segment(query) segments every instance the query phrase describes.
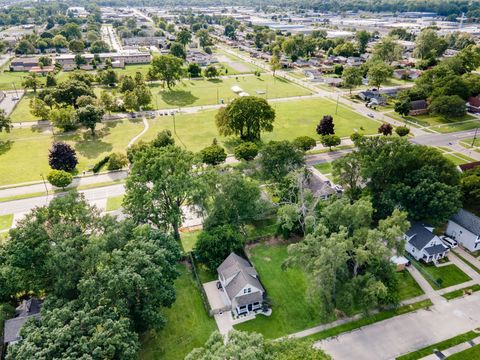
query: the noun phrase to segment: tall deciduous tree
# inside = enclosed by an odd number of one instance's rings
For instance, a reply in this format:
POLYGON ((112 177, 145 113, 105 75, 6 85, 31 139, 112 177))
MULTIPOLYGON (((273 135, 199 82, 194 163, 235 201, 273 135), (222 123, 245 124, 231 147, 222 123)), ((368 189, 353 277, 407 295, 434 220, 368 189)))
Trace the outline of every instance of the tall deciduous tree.
POLYGON ((202 189, 200 175, 194 170, 195 158, 192 153, 175 146, 168 146, 160 148, 148 147, 136 153, 131 172, 126 184, 126 194, 124 200, 124 209, 136 223, 150 223, 162 229, 172 230, 175 237, 179 240, 179 230, 183 216, 182 207, 187 204, 192 205, 197 204, 196 193, 202 189))
POLYGON ((226 136, 231 135, 239 135, 241 139, 250 141, 259 139, 262 131, 272 132, 273 128, 273 124, 275 117, 275 112, 265 99, 260 98, 253 96, 246 96, 238 98, 233 101, 225 108, 220 109, 216 116, 216 122, 219 133, 226 136))
POLYGON ((342 74, 343 83, 345 87, 347 87, 350 91, 350 97, 352 89, 358 86, 362 85, 363 75, 361 69, 357 67, 351 66, 345 68, 342 74))
POLYGON ((75 150, 69 145, 63 142, 54 142, 52 147, 49 151, 49 164, 52 169, 68 171, 72 171, 76 166, 78 162, 75 150))
POLYGON ((375 86, 373 87, 379 88, 386 80, 392 76, 393 70, 387 63, 376 61, 369 64, 367 75, 368 80, 370 85, 375 86))
POLYGON ((7 116, 4 109, 0 109, 0 132, 3 132, 5 129, 5 132, 9 133, 12 127, 11 122, 11 120, 9 116, 7 116))
POLYGON ((160 55, 162 56, 155 57, 152 61, 151 67, 150 71, 152 76, 159 79, 170 89, 180 80, 183 74, 183 68, 182 70, 183 61, 177 57, 170 55, 160 55))
POLYGON ((304 162, 304 152, 288 141, 271 141, 263 147, 260 153, 260 163, 263 175, 266 178, 279 183, 289 172, 303 166, 304 162))
POLYGON ((318 125, 317 126, 316 130, 317 134, 324 136, 325 135, 331 135, 335 134, 334 127, 333 117, 330 115, 324 115, 322 119, 318 125))
POLYGON ((403 51, 402 46, 398 44, 399 43, 390 37, 384 37, 374 46, 373 53, 373 59, 389 63, 396 60, 400 59, 403 51))
POLYGON ((90 105, 86 105, 88 106, 78 108, 75 113, 76 118, 78 123, 82 124, 85 127, 91 130, 92 135, 95 135, 96 124, 101 122, 103 118, 104 112, 103 108, 90 105))

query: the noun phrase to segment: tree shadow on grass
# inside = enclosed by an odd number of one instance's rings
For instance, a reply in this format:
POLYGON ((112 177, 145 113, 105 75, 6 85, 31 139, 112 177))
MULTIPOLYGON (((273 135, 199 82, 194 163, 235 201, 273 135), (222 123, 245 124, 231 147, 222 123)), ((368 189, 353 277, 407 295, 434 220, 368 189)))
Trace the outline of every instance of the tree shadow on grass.
POLYGON ((223 83, 223 80, 221 79, 211 78, 213 79, 209 79, 206 81, 217 84, 219 83, 223 83))
MULTIPOLYGON (((230 136, 223 141, 223 144, 229 153, 233 153, 234 149, 239 145, 245 142, 246 141, 241 140, 240 137, 232 136, 230 136)), ((258 146, 259 150, 263 145, 264 144, 262 140, 258 140, 254 142, 258 146)))
POLYGON ((0 141, 0 155, 2 155, 8 152, 11 148, 14 142, 11 140, 8 140, 4 141, 0 141))
POLYGON ((196 102, 199 98, 193 95, 190 91, 178 90, 171 90, 169 91, 165 91, 161 92, 161 97, 164 102, 170 105, 180 106, 179 107, 191 105, 196 102))
POLYGON ((97 130, 94 136, 88 131, 82 132, 78 132, 70 135, 62 136, 62 141, 70 141, 75 143, 74 147, 77 152, 83 156, 89 159, 94 159, 101 155, 102 153, 111 152, 113 148, 112 144, 101 140, 110 133, 110 129, 118 125, 114 122, 106 124, 103 128, 97 130))

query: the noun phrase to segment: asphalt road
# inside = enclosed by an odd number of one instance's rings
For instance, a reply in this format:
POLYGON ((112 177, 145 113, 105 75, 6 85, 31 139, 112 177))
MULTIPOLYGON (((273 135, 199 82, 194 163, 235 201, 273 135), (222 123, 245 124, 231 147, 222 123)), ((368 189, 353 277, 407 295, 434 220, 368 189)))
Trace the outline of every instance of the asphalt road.
POLYGON ((336 360, 387 360, 394 359, 400 355, 410 352, 453 337, 457 335, 474 329, 480 326, 480 311, 478 311, 478 305, 480 301, 480 292, 472 295, 433 306, 427 310, 421 310, 392 318, 351 332, 342 334, 336 337, 315 343, 315 346, 323 349, 336 360))

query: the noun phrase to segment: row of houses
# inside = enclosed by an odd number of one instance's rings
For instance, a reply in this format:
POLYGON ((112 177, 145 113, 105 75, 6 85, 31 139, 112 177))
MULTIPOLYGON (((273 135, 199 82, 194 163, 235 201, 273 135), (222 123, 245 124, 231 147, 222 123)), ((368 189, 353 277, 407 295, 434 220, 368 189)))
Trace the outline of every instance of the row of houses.
MULTIPOLYGON (((99 59, 101 63, 96 65, 97 68, 102 68, 107 60, 110 59, 113 67, 122 68, 126 65, 133 64, 147 64, 151 62, 151 56, 149 52, 131 51, 124 50, 119 52, 113 53, 89 54, 83 54, 82 56, 85 60, 85 64, 81 65, 81 69, 89 70, 94 68, 92 63, 94 59, 99 59)), ((36 56, 31 57, 17 57, 12 60, 10 64, 10 71, 26 71, 47 72, 53 70, 53 66, 49 67, 44 67, 40 66, 39 61, 40 57, 36 56)), ((52 63, 60 65, 63 70, 68 71, 76 69, 77 67, 75 60, 76 56, 75 54, 62 54, 52 57, 52 63)))

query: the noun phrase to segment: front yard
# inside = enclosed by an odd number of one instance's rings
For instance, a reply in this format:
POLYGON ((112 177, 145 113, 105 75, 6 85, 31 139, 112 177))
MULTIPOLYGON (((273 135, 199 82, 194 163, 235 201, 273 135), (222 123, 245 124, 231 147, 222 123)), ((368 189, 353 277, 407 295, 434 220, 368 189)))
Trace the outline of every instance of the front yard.
POLYGON ((421 288, 409 272, 405 270, 397 273, 399 288, 398 286, 400 302, 401 301, 416 297, 425 294, 421 288))
POLYGON ((175 282, 176 293, 177 299, 171 308, 164 311, 166 316, 166 325, 164 329, 157 333, 153 331, 149 332, 143 337, 139 360, 182 360, 192 349, 202 346, 209 337, 212 332, 216 330, 216 325, 214 319, 208 315, 202 301, 199 291, 194 282, 190 271, 183 265, 178 265, 182 275, 175 282))
POLYGON ((438 267, 421 263, 414 260, 412 260, 412 264, 420 271, 425 278, 430 284, 436 290, 445 288, 472 280, 472 279, 459 268, 454 264, 438 267))

